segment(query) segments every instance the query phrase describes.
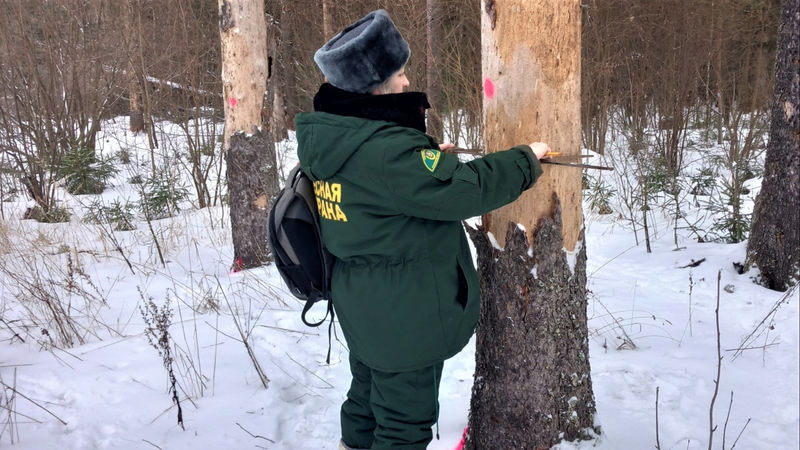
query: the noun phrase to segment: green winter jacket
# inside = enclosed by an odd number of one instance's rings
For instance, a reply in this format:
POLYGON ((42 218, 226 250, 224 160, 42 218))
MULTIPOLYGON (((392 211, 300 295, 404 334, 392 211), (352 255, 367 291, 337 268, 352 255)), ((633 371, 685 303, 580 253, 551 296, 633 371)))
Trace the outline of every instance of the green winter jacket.
POLYGON ((331 290, 332 300, 350 351, 360 360, 374 369, 391 372, 414 370, 437 363, 452 356, 465 346, 473 332, 479 315, 479 283, 461 220, 483 214, 511 202, 532 185, 541 173, 541 167, 529 147, 521 146, 463 163, 453 154, 441 153, 434 139, 420 131, 390 122, 316 112, 298 114, 295 120, 301 169, 314 181, 324 243, 337 260, 333 269, 331 290))

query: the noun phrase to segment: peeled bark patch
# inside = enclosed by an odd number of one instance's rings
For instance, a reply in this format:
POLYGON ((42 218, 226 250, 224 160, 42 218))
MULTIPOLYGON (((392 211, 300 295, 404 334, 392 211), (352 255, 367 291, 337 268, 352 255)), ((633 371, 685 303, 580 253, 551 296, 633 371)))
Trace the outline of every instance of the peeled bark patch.
POLYGON ((573 258, 567 256, 562 244, 560 203, 554 194, 554 215, 539 220, 533 234, 534 245, 531 250, 525 231, 513 223, 509 223, 504 250, 497 250, 492 246, 484 228, 468 230, 478 252, 478 269, 482 286, 481 311, 477 332, 476 369, 470 411, 468 449, 504 448, 523 449, 548 448, 562 439, 572 440, 590 438, 589 429, 594 427, 595 405, 592 390, 588 352, 588 332, 586 318, 586 255, 582 230, 573 258), (574 268, 570 267, 570 260, 574 260, 574 268))

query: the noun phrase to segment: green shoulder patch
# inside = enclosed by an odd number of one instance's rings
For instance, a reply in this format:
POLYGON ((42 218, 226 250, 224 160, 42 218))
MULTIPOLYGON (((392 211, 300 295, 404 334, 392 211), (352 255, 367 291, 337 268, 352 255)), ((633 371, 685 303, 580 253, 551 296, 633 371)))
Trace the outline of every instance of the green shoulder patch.
POLYGON ((423 163, 430 172, 434 172, 435 169, 438 164, 441 155, 440 151, 432 149, 424 149, 420 152, 422 159, 423 163))

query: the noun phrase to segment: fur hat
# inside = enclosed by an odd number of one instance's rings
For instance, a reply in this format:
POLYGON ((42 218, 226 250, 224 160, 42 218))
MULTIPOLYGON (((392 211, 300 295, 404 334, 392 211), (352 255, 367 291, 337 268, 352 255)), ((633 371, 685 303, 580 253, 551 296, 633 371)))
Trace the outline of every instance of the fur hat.
POLYGON ((387 80, 407 63, 410 56, 410 49, 385 10, 376 10, 346 28, 328 42, 315 53, 314 60, 329 82, 336 87, 346 91, 361 93, 369 93, 387 80))

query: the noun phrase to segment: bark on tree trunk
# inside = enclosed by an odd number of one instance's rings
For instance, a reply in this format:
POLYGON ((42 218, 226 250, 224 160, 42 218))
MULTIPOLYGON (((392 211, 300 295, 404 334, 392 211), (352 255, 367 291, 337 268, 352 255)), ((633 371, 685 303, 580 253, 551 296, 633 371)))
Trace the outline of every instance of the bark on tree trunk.
POLYGON ((266 87, 266 97, 262 114, 262 123, 267 123, 275 141, 283 140, 289 136, 285 126, 284 109, 282 97, 285 84, 283 81, 282 68, 278 58, 282 53, 277 50, 281 43, 281 33, 278 25, 281 21, 281 2, 277 2, 276 9, 269 15, 270 19, 267 23, 267 36, 268 58, 268 75, 266 87))
POLYGON ((273 140, 269 132, 261 128, 268 70, 266 25, 263 0, 219 0, 223 93, 225 116, 224 148, 226 152, 228 186, 234 254, 234 270, 260 266, 269 260, 269 250, 266 242, 268 209, 277 191, 277 167, 273 140))
POLYGON ((332 0, 322 0, 323 29, 323 35, 324 43, 331 39, 334 35, 332 14, 333 10, 332 0))
POLYGON ((426 32, 427 38, 427 45, 426 49, 427 57, 426 75, 428 100, 431 106, 427 114, 427 133, 435 138, 438 142, 442 142, 443 136, 442 111, 442 89, 440 73, 443 59, 441 56, 441 49, 442 37, 438 35, 439 30, 435 23, 441 19, 440 0, 427 0, 426 8, 427 14, 426 32))
POLYGON ((137 77, 134 74, 134 69, 131 67, 130 71, 131 75, 129 83, 129 128, 131 132, 136 133, 144 131, 145 129, 144 115, 142 109, 141 93, 137 77))
MULTIPOLYGON (((571 440, 589 437, 588 429, 594 428, 594 404, 588 358, 588 332, 586 320, 585 265, 586 256, 583 240, 581 202, 581 172, 573 168, 546 166, 544 175, 519 200, 484 217, 485 230, 470 232, 477 249, 482 289, 481 316, 478 324, 475 381, 470 409, 468 449, 506 448, 523 449, 548 448, 562 438, 571 440), (485 232, 490 231, 504 249, 494 250, 485 232), (521 231, 517 223, 533 233, 521 231)), ((500 149, 536 140, 548 142, 553 150, 572 156, 580 153, 580 5, 578 1, 542 0, 482 1, 482 34, 485 132, 487 149, 500 149)))
POLYGON ((506 247, 501 251, 493 247, 484 229, 468 230, 476 248, 482 288, 481 311, 476 339, 477 348, 475 378, 470 409, 468 449, 504 448, 523 449, 548 448, 562 439, 572 440, 589 438, 587 428, 593 427, 595 409, 588 356, 588 338, 585 296, 586 274, 586 249, 582 244, 572 253, 564 253, 561 235, 561 214, 559 202, 556 197, 553 218, 542 218, 533 233, 534 241, 532 257, 526 233, 514 224, 509 224, 506 236, 506 247))
POLYGON ((138 133, 145 130, 145 124, 142 106, 142 88, 139 83, 139 79, 134 62, 140 52, 140 30, 134 17, 134 8, 142 8, 139 4, 134 5, 133 0, 127 0, 122 9, 124 18, 126 41, 126 48, 128 55, 128 68, 127 75, 129 80, 128 85, 129 107, 129 128, 131 132, 138 133))
POLYGON ((254 127, 250 136, 241 131, 230 136, 230 148, 226 155, 227 176, 234 251, 234 269, 238 270, 261 266, 270 260, 270 251, 267 241, 268 208, 271 204, 278 189, 277 173, 274 169, 275 147, 269 132, 262 128, 254 127))
POLYGON ((262 117, 262 123, 269 123, 269 128, 275 141, 280 141, 288 138, 288 129, 292 121, 288 111, 286 97, 290 92, 290 88, 294 83, 287 81, 292 79, 290 69, 291 64, 286 61, 291 59, 292 45, 289 27, 290 20, 286 20, 286 14, 284 10, 284 1, 274 1, 272 10, 267 12, 268 21, 267 27, 269 63, 268 67, 267 96, 265 112, 269 117, 262 117))
POLYGON ((796 0, 784 0, 783 4, 776 64, 770 137, 766 155, 765 170, 761 191, 756 200, 747 251, 749 264, 757 266, 767 287, 777 290, 786 290, 800 269, 800 86, 797 81, 800 70, 800 3, 796 0))

